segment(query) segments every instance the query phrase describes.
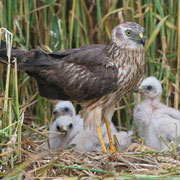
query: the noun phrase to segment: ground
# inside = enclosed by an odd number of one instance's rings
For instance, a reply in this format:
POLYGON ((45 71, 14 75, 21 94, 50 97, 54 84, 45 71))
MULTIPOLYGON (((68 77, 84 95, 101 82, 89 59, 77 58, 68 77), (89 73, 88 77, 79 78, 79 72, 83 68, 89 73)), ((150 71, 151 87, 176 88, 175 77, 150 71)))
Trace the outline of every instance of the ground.
POLYGON ((155 151, 145 146, 139 141, 135 143, 129 148, 127 152, 123 153, 104 153, 99 151, 95 152, 83 152, 76 150, 73 146, 66 149, 61 149, 54 151, 50 150, 46 150, 43 146, 43 142, 45 138, 35 132, 27 131, 24 135, 22 141, 21 147, 19 149, 9 143, 9 146, 4 146, 3 150, 3 154, 1 154, 3 164, 1 165, 0 170, 0 176, 7 178, 13 177, 18 179, 31 178, 29 177, 39 178, 43 179, 53 177, 68 177, 75 178, 80 177, 103 178, 108 177, 113 179, 116 177, 124 179, 130 178, 128 179, 135 178, 141 179, 150 178, 154 178, 158 176, 158 178, 163 178, 172 176, 179 177, 180 163, 180 157, 178 153, 172 151, 160 152, 155 151), (15 167, 11 167, 11 161, 15 161, 14 162, 15 167), (27 134, 31 134, 31 138, 26 138, 27 134))

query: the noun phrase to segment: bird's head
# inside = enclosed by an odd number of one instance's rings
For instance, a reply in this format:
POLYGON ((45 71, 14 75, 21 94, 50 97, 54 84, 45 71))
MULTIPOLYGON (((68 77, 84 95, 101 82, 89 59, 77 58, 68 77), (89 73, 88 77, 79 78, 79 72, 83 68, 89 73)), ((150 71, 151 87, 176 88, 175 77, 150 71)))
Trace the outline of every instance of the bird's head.
POLYGON ((151 76, 143 80, 141 84, 134 92, 136 92, 144 94, 146 97, 151 98, 161 97, 162 91, 162 87, 160 81, 155 78, 156 77, 151 76))
POLYGON ((139 47, 143 48, 145 44, 145 39, 144 37, 145 29, 138 24, 134 22, 126 22, 119 25, 114 28, 111 35, 112 41, 114 43, 118 46, 122 48, 139 48, 139 47))
POLYGON ((54 129, 52 129, 52 131, 59 132, 65 134, 66 136, 68 132, 69 132, 74 128, 73 121, 72 117, 68 116, 62 116, 58 117, 53 123, 54 123, 54 129))
POLYGON ((53 111, 55 118, 59 116, 63 116, 65 115, 69 116, 74 117, 76 113, 75 112, 75 111, 74 107, 72 103, 68 101, 60 101, 60 102, 56 104, 54 111, 53 111))

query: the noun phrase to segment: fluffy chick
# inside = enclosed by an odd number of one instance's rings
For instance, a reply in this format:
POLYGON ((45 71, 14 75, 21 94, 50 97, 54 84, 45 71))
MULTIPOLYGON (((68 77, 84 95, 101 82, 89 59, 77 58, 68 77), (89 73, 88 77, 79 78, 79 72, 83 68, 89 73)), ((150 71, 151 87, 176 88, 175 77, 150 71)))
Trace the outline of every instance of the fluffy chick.
MULTIPOLYGON (((59 101, 56 105, 54 110, 53 113, 55 118, 59 117, 60 116, 67 115, 74 118, 76 117, 76 114, 75 109, 73 105, 70 101, 59 101)), ((78 117, 79 119, 79 116, 78 117)))
MULTIPOLYGON (((167 143, 170 141, 175 139, 175 125, 176 123, 179 128, 180 126, 180 111, 162 104, 160 101, 162 93, 162 88, 161 84, 156 78, 151 76, 143 80, 143 81, 140 86, 136 91, 137 92, 142 93, 144 96, 144 101, 143 101, 139 104, 135 106, 133 113, 134 120, 138 122, 142 135, 143 136, 145 141, 145 145, 157 150, 163 150, 165 147, 164 143, 160 140, 159 136, 163 137, 163 138, 167 143)), ((178 138, 179 140, 180 136, 180 130, 178 133, 177 131, 178 138)))
MULTIPOLYGON (((97 144, 99 144, 100 146, 100 144, 97 132, 95 129, 85 128, 87 129, 83 129, 77 136, 73 138, 71 142, 70 141, 69 145, 74 144, 76 145, 75 148, 81 150, 89 152, 96 150, 97 144)), ((101 126, 101 130, 102 130, 103 137, 107 136, 108 139, 108 137, 107 132, 105 124, 101 126)), ((113 123, 111 121, 110 126, 112 134, 117 133, 117 131, 113 123)), ((107 140, 108 142, 110 141, 108 140, 107 140)))
POLYGON ((54 121, 50 127, 50 132, 49 136, 50 142, 50 148, 53 149, 63 148, 67 147, 68 144, 74 136, 79 133, 79 129, 75 127, 74 121, 71 116, 63 115, 65 116, 60 116, 54 121))
MULTIPOLYGON (((118 148, 119 152, 125 152, 127 149, 132 143, 131 139, 132 139, 133 132, 131 131, 127 132, 125 131, 121 131, 119 132, 111 133, 117 137, 118 142, 117 146, 118 144, 118 148)), ((109 145, 108 135, 106 134, 104 138, 104 139, 106 146, 110 146, 109 145)))
MULTIPOLYGON (((63 148, 67 147, 69 143, 83 128, 83 120, 78 114, 77 116, 74 107, 71 102, 67 101, 61 101, 56 104, 54 112, 55 119, 53 123, 51 124, 49 129, 50 131, 49 136, 49 140, 50 148, 55 150, 56 149, 63 148)), ((46 147, 48 147, 48 143, 47 142, 46 147)))

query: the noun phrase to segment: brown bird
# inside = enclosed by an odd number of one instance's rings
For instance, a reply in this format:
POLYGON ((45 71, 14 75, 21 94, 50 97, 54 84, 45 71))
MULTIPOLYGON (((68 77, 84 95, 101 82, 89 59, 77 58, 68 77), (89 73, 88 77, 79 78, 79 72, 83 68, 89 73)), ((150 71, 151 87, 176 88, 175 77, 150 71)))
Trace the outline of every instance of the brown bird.
MULTIPOLYGON (((133 22, 126 22, 119 25, 114 28, 111 34, 111 43, 108 45, 95 44, 78 48, 63 50, 51 53, 48 53, 41 50, 32 50, 28 51, 17 48, 13 48, 11 52, 11 63, 16 57, 17 61, 18 70, 24 71, 29 75, 35 78, 37 82, 39 90, 41 96, 52 99, 70 100, 80 104, 83 108, 84 126, 96 127, 103 150, 106 151, 106 147, 105 147, 100 126, 105 122, 106 124, 109 137, 111 151, 114 152, 115 150, 113 146, 110 129, 110 124, 115 108, 116 103, 120 101, 123 96, 132 89, 139 85, 144 69, 144 47, 145 41, 143 36, 144 34, 144 28, 138 24, 133 22)), ((0 61, 7 62, 7 53, 3 43, 0 52, 0 61)))

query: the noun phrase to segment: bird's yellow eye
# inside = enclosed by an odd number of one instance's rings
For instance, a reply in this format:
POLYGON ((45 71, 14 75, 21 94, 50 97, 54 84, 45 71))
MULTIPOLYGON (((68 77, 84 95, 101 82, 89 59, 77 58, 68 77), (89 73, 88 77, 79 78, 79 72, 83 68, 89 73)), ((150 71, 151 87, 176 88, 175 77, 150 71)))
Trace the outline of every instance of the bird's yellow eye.
POLYGON ((129 30, 126 30, 126 34, 127 36, 131 36, 132 34, 133 33, 129 30))

